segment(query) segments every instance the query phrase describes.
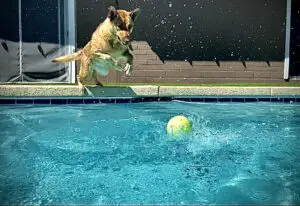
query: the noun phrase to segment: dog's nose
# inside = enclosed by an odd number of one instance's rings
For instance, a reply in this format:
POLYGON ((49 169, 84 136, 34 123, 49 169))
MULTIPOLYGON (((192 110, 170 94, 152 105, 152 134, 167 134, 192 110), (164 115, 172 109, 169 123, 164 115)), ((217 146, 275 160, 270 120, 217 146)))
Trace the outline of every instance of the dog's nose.
POLYGON ((130 43, 130 39, 126 39, 124 42, 126 45, 130 43))

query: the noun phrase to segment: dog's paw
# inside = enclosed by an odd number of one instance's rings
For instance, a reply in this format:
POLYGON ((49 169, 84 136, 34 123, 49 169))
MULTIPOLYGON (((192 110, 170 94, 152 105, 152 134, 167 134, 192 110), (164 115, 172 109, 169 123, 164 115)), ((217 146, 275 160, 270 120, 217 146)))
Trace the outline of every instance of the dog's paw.
POLYGON ((84 85, 80 82, 80 78, 78 77, 77 76, 78 82, 78 92, 81 94, 85 93, 84 92, 84 85))
POLYGON ((81 83, 80 85, 79 83, 78 88, 79 93, 83 94, 84 92, 84 87, 81 83))
POLYGON ((126 75, 131 75, 132 71, 132 66, 131 65, 127 63, 124 70, 126 73, 126 75))

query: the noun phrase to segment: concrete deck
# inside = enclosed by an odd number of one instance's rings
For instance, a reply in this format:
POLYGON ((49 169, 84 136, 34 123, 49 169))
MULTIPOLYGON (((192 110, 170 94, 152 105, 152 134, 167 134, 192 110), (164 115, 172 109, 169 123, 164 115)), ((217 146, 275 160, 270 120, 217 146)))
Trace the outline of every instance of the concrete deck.
POLYGON ((139 97, 148 96, 157 97, 180 96, 247 96, 251 95, 260 96, 293 96, 300 95, 300 87, 240 87, 226 86, 222 87, 216 86, 209 87, 199 86, 150 86, 152 85, 144 86, 140 86, 100 87, 88 87, 89 93, 85 92, 84 94, 80 93, 77 86, 69 85, 0 85, 0 97, 46 97, 55 96, 61 97, 65 96, 70 97, 93 97, 139 97))

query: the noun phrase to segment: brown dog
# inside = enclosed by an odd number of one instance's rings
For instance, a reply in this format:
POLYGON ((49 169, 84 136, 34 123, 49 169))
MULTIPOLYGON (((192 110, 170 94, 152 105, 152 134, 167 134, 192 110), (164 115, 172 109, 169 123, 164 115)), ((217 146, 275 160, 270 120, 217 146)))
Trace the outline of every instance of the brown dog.
MULTIPOLYGON (((118 70, 122 70, 128 73, 131 71, 133 57, 132 52, 132 48, 130 40, 130 35, 133 30, 135 22, 140 13, 140 9, 136 9, 132 11, 118 10, 111 6, 109 9, 107 18, 99 25, 92 35, 91 39, 84 47, 84 48, 74 53, 56 58, 51 62, 64 63, 72 61, 80 61, 79 74, 77 77, 78 84, 80 91, 83 91, 84 85, 97 75, 97 73, 104 74, 112 67, 118 70), (122 58, 127 64, 123 70, 119 62, 122 58)), ((97 79, 98 85, 102 85, 97 79)))

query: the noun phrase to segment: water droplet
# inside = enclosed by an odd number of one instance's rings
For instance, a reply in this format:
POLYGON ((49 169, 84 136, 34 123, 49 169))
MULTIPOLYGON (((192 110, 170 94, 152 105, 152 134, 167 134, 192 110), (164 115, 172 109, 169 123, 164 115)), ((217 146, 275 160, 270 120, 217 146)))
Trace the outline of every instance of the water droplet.
POLYGON ((161 20, 161 24, 165 24, 167 22, 165 20, 161 20))

